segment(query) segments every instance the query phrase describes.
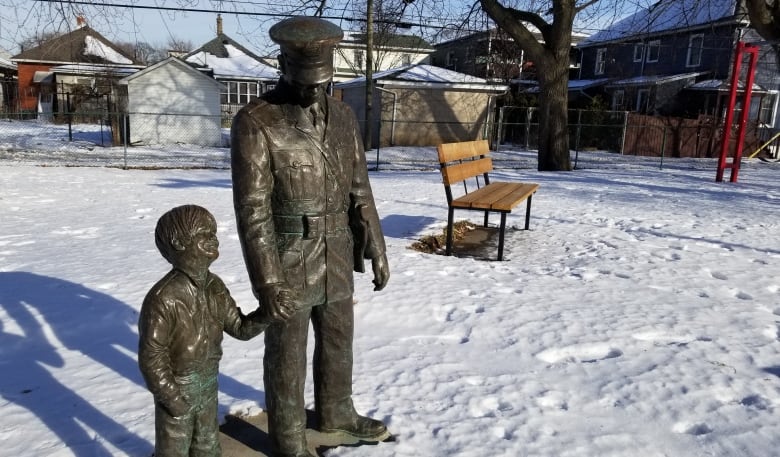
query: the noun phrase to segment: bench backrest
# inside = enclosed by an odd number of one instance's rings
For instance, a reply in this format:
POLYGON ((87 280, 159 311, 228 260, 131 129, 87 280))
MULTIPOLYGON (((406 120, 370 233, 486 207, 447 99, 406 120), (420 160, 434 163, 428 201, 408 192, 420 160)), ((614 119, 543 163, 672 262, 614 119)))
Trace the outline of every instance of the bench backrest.
POLYGON ((493 170, 492 160, 489 155, 489 145, 487 140, 470 141, 453 143, 446 143, 438 145, 437 149, 441 171, 445 186, 449 186, 473 177, 477 177, 482 175, 487 183, 489 179, 487 173, 493 170))

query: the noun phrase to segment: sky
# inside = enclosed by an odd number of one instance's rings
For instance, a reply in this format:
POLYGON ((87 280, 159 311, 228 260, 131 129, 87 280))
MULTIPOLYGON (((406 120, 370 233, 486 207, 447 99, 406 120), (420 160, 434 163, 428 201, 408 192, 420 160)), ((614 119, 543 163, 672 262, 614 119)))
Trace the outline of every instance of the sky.
MULTIPOLYGON (((41 31, 65 31, 76 26, 76 14, 83 11, 88 24, 113 41, 145 42, 155 45, 166 45, 171 38, 189 40, 196 48, 214 38, 216 31, 216 12, 168 11, 133 8, 86 8, 82 5, 32 0, 0 0, 0 47, 12 55, 19 52, 18 44, 25 38, 41 31)), ((267 38, 267 27, 279 18, 223 13, 223 32, 261 54, 270 54, 274 48, 267 38)), ((205 0, 189 0, 183 4, 190 9, 230 11, 235 4, 244 11, 268 13, 273 10, 266 6, 269 0, 258 0, 247 2, 209 2, 205 0)), ((453 26, 460 21, 454 19, 448 20, 437 15, 435 19, 422 2, 417 5, 412 4, 404 18, 413 23, 453 26), (417 6, 422 7, 422 18, 416 15, 413 10, 417 6)), ((340 2, 330 2, 335 7, 325 14, 331 17, 356 17, 355 13, 336 6, 340 2)), ((422 30, 417 26, 402 32, 416 34, 429 38, 432 33, 442 30, 437 28, 422 30)), ((345 30, 357 30, 361 23, 357 21, 334 21, 345 30)), ((465 2, 446 2, 455 14, 460 11, 457 5, 465 2)), ((128 4, 132 1, 108 0, 101 3, 128 4)), ((634 8, 640 2, 623 2, 624 8, 634 8)), ((154 1, 139 1, 140 5, 155 5, 154 1)), ((594 29, 590 27, 579 31, 586 34, 592 33, 594 29)), ((167 6, 179 6, 168 1, 167 6)), ((601 18, 607 21, 611 20, 611 16, 601 18)), ((281 2, 269 2, 277 6, 281 2)))
MULTIPOLYGON (((780 441, 780 163, 745 160, 737 183, 715 183, 716 160, 634 157, 602 152, 579 152, 575 172, 536 172, 535 153, 503 145, 496 157, 495 179, 540 183, 533 201, 529 231, 523 231, 524 209, 509 214, 504 262, 494 261, 495 245, 487 245, 474 256, 426 254, 409 248, 418 238, 442 232, 447 216, 446 202, 433 148, 390 148, 368 152, 370 178, 387 243, 391 277, 385 290, 373 292, 370 275, 356 275, 354 403, 359 411, 385 421, 398 440, 369 447, 340 447, 325 452, 326 457, 542 456, 547 457, 765 457, 778 454, 780 441)), ((153 245, 156 218, 172 207, 187 203, 203 205, 216 216, 221 254, 210 270, 221 277, 245 313, 256 307, 240 250, 232 204, 227 148, 174 147, 109 148, 98 126, 74 125, 74 142, 67 141, 67 126, 2 120, 0 129, 0 456, 19 457, 150 456, 154 438, 153 404, 137 369, 137 316, 145 293, 169 268, 153 245), (131 169, 117 168, 128 155, 131 169)), ((254 415, 263 411, 262 337, 244 343, 225 336, 220 378, 219 414, 254 415)), ((479 213, 456 212, 456 220, 481 221, 479 213)), ((314 404, 310 378, 306 388, 307 408, 314 404)))

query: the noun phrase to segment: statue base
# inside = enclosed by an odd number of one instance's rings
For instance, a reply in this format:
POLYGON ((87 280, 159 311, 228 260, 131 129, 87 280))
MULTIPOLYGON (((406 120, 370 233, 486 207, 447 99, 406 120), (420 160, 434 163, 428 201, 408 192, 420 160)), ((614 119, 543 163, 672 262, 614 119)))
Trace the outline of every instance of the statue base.
MULTIPOLYGON (((222 457, 268 457, 272 456, 270 439, 268 435, 268 421, 266 412, 253 416, 240 416, 226 415, 224 424, 220 426, 220 441, 222 448, 222 457)), ((337 447, 346 446, 374 445, 378 443, 363 442, 357 439, 340 435, 324 434, 314 430, 312 425, 314 413, 307 410, 307 426, 306 435, 309 452, 318 456, 323 456, 325 451, 337 447)), ((386 441, 394 441, 393 438, 386 441)))

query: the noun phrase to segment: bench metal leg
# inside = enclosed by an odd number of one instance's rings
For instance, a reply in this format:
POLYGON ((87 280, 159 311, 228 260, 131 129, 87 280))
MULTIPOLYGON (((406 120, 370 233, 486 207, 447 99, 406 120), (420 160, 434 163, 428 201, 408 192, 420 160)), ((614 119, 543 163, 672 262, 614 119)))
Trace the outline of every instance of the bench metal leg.
POLYGON ((486 229, 488 227, 489 217, 489 211, 485 211, 484 214, 484 220, 483 225, 486 229))
POLYGON ((453 230, 454 208, 450 207, 448 210, 448 220, 446 236, 446 243, 445 254, 448 256, 452 255, 453 230))
POLYGON ((501 215, 499 233, 498 251, 498 255, 497 260, 501 261, 503 258, 504 239, 506 220, 506 213, 502 212, 501 215))
POLYGON ((527 205, 525 219, 525 230, 529 230, 530 218, 532 199, 533 195, 532 195, 528 197, 527 201, 527 205))

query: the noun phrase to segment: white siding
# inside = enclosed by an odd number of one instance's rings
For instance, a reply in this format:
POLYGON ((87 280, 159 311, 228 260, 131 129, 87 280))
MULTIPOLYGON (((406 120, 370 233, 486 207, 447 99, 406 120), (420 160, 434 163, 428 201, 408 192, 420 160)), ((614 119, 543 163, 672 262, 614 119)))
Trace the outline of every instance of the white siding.
POLYGON ((205 146, 221 146, 220 92, 217 84, 208 78, 171 62, 161 66, 128 82, 128 110, 130 118, 130 143, 159 144, 170 144, 181 143, 205 146))

